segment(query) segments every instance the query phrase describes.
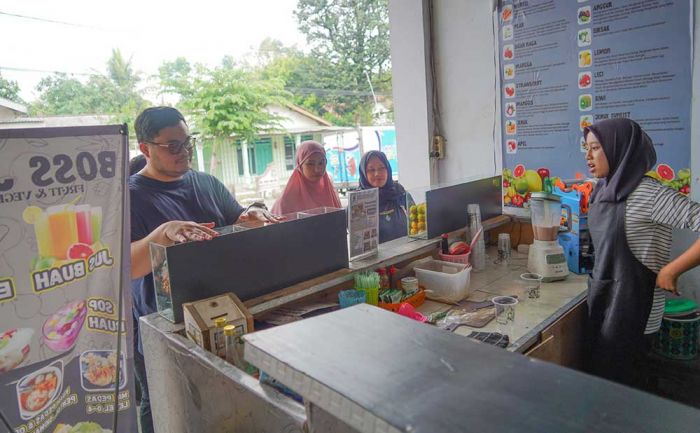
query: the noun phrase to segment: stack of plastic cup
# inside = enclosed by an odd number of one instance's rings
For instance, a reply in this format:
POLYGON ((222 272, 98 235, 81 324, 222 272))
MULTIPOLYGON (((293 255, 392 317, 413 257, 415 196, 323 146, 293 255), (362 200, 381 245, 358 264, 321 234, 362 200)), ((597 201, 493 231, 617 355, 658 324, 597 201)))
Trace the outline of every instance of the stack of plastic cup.
MULTIPOLYGON (((475 270, 482 270, 485 268, 486 256, 485 249, 484 234, 482 233, 471 252, 470 260, 472 265, 475 270)), ((470 237, 473 238, 482 227, 481 222, 480 204, 468 204, 469 228, 470 237)))

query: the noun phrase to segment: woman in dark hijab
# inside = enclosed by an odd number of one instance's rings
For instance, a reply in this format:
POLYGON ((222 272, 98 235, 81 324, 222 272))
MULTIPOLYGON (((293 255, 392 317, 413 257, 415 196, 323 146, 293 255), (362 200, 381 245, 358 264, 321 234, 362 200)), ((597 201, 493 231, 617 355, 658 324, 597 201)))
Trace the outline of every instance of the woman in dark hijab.
POLYGON ((146 159, 143 154, 139 154, 131 159, 129 162, 129 175, 135 174, 141 171, 145 167, 146 163, 146 159))
POLYGON ((651 139, 635 121, 621 118, 601 121, 584 129, 586 159, 590 174, 599 180, 593 192, 588 217, 588 222, 595 253, 595 263, 588 287, 588 308, 586 361, 589 372, 629 385, 646 388, 646 353, 655 334, 659 329, 665 302, 664 289, 678 295, 677 280, 679 275, 700 263, 700 241, 696 243, 680 256, 669 263, 673 228, 689 228, 700 232, 700 206, 681 194, 646 175, 656 165, 656 153, 651 139))
POLYGON ((407 235, 406 191, 402 185, 392 180, 392 169, 386 156, 383 152, 374 150, 366 153, 362 156, 359 169, 360 189, 379 188, 379 238, 380 244, 407 235))

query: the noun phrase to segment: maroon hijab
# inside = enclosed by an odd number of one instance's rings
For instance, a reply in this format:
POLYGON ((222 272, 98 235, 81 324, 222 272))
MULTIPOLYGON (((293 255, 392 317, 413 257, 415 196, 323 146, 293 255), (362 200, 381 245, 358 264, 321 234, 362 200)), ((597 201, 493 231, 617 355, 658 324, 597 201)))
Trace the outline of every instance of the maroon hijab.
POLYGON ((656 163, 656 153, 651 139, 634 120, 623 118, 617 118, 600 121, 584 129, 584 139, 591 131, 597 137, 607 158, 610 170, 606 178, 599 181, 592 195, 592 202, 611 202, 615 203, 624 201, 627 197, 639 184, 646 173, 653 168, 656 163))

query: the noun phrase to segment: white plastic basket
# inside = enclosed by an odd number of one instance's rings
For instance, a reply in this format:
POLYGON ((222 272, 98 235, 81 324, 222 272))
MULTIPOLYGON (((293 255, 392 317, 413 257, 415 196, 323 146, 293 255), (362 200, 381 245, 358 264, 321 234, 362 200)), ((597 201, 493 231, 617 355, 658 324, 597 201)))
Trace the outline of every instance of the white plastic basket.
POLYGON ((448 262, 432 259, 415 264, 414 269, 420 285, 426 288, 426 296, 430 299, 439 301, 452 303, 457 302, 465 298, 469 295, 470 278, 471 267, 465 264, 448 262))

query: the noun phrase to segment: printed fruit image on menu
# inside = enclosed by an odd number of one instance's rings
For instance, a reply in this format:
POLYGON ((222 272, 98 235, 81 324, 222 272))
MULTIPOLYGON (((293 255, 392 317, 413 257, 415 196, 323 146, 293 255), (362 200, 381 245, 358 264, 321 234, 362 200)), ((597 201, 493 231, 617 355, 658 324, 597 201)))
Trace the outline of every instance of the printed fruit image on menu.
POLYGON ((105 248, 101 241, 102 209, 94 206, 66 204, 53 206, 43 209, 37 206, 30 206, 25 209, 22 215, 25 223, 33 225, 38 254, 33 263, 32 270, 38 270, 53 267, 58 267, 70 261, 86 259, 95 252, 105 248))

